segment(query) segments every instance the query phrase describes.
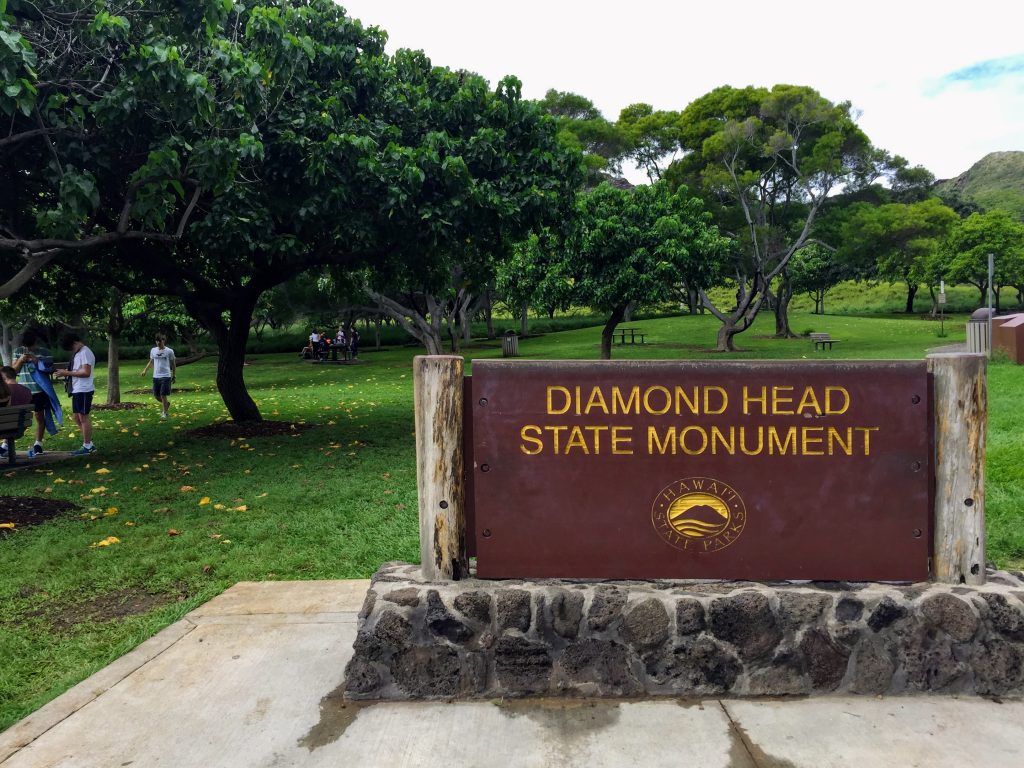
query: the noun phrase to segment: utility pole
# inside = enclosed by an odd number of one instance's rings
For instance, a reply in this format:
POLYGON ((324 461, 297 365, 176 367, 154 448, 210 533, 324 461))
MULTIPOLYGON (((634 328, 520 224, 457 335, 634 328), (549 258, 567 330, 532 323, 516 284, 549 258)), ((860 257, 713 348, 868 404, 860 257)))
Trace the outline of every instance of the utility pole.
POLYGON ((988 351, 988 356, 991 360, 992 354, 993 296, 994 262, 994 254, 989 252, 988 257, 988 351))

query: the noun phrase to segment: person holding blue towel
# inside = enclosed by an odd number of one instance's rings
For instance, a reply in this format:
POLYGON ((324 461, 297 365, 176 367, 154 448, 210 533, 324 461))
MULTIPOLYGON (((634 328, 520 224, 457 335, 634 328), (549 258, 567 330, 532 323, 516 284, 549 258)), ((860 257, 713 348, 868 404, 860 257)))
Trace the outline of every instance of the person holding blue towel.
POLYGON ((52 359, 50 350, 40 345, 36 332, 30 328, 23 332, 21 345, 13 351, 12 368, 17 372, 17 382, 29 389, 32 395, 35 425, 35 441, 30 451, 31 456, 40 455, 44 452, 42 443, 47 423, 47 411, 54 410, 50 395, 44 390, 41 379, 45 379, 45 372, 52 368, 52 359))

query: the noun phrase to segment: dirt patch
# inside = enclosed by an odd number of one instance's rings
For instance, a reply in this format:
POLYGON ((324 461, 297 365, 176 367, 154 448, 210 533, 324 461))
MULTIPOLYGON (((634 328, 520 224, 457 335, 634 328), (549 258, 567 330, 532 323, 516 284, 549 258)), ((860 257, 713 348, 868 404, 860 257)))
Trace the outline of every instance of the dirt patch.
POLYGON ((98 411, 119 411, 137 409, 135 408, 150 407, 146 404, 135 402, 121 402, 123 403, 93 405, 91 410, 98 411))
POLYGON ((94 623, 102 623, 147 613, 159 607, 184 600, 184 596, 164 593, 152 594, 129 588, 105 594, 77 603, 59 603, 55 601, 23 614, 24 619, 41 619, 49 623, 53 631, 60 633, 69 631, 77 625, 89 622, 94 623))
POLYGON ((25 496, 0 496, 0 524, 13 523, 15 528, 0 528, 0 538, 10 535, 16 531, 42 523, 78 508, 74 503, 64 500, 25 496))
POLYGON ((234 439, 258 437, 288 435, 292 435, 313 428, 314 424, 302 424, 291 422, 263 420, 263 421, 238 423, 231 421, 213 424, 191 430, 187 433, 189 436, 225 439, 234 439))

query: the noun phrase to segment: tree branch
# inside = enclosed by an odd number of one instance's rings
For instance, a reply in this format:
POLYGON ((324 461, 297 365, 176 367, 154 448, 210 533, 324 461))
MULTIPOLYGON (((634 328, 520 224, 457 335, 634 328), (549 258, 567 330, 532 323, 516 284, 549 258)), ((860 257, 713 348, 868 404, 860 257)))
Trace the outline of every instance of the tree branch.
POLYGON ((0 285, 0 299, 7 299, 16 292, 41 269, 56 257, 60 251, 53 250, 27 257, 29 262, 6 282, 0 285))

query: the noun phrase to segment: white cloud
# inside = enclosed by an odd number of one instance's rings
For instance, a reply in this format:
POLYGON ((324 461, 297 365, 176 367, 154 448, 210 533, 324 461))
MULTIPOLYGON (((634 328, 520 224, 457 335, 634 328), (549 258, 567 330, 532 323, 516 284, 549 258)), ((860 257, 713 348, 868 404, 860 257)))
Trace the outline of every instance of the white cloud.
POLYGON ((589 98, 612 120, 628 104, 644 101, 662 109, 679 109, 720 84, 770 86, 779 82, 813 86, 832 101, 850 100, 861 112, 860 124, 876 144, 930 169, 940 178, 958 175, 991 150, 1024 150, 1024 91, 1018 78, 1004 77, 987 88, 954 83, 937 91, 935 86, 944 76, 982 62, 1021 54, 1024 6, 1008 0, 975 0, 968 6, 949 0, 921 3, 875 0, 846 4, 804 0, 776 3, 736 0, 726 3, 667 3, 639 0, 630 3, 522 0, 512 3, 460 0, 354 0, 343 4, 353 16, 390 32, 389 51, 401 46, 426 50, 436 64, 478 72, 492 82, 509 73, 521 78, 527 98, 539 98, 549 88, 576 92, 589 98))

